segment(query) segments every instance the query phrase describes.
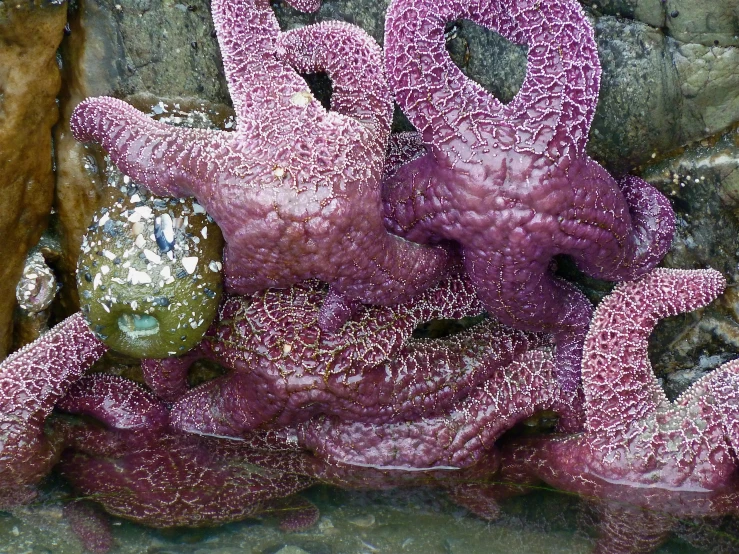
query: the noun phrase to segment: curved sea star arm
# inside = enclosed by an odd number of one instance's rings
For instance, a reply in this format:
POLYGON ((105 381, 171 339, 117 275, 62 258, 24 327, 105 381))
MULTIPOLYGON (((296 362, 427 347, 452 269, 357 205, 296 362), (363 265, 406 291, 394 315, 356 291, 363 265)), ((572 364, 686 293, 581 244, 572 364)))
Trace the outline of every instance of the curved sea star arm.
POLYGON ((388 87, 382 67, 383 61, 381 47, 365 32, 356 26, 337 21, 329 21, 304 27, 280 34, 277 41, 277 56, 301 73, 326 72, 332 83, 331 111, 355 119, 371 132, 371 141, 378 144, 372 149, 385 148, 393 113, 392 95, 388 87))
POLYGON ((574 195, 572 206, 559 214, 561 235, 554 234, 560 253, 571 255, 581 271, 594 278, 617 281, 634 279, 655 266, 671 246, 675 225, 675 216, 668 199, 655 188, 639 177, 627 176, 616 182, 599 164, 587 158, 584 162, 576 162, 568 168, 567 177, 580 191, 574 195))
POLYGON ((559 157, 573 147, 575 156, 583 154, 597 99, 600 77, 600 68, 593 32, 577 2, 569 0, 559 2, 521 1, 514 4, 500 0, 483 0, 438 2, 434 0, 395 0, 388 10, 386 24, 386 66, 391 86, 401 107, 437 154, 445 152, 452 162, 472 159, 475 148, 484 147, 489 140, 495 145, 505 147, 513 141, 519 144, 519 149, 559 157), (452 61, 445 48, 445 23, 465 18, 496 31, 513 43, 529 45, 527 74, 518 96, 505 106, 477 84, 468 79, 452 61))
POLYGON ((66 412, 94 417, 112 428, 121 430, 153 432, 165 429, 168 424, 168 412, 160 400, 136 383, 122 377, 103 374, 97 374, 84 377, 74 384, 56 406, 66 412))
POLYGON ((202 343, 182 356, 159 359, 141 359, 141 367, 145 382, 157 396, 166 402, 173 402, 186 393, 189 388, 187 378, 190 366, 199 359, 207 356, 207 351, 202 343))
MULTIPOLYGON (((212 14, 230 93, 239 124, 243 121, 262 118, 282 105, 294 94, 307 90, 306 82, 286 64, 275 57, 275 44, 280 31, 278 22, 268 0, 214 0, 211 5, 212 14)), ((301 10, 312 11, 320 6, 320 0, 297 0, 288 3, 301 10)))
POLYGON ((658 407, 668 402, 652 370, 647 353, 648 337, 659 319, 696 309, 706 305, 722 292, 725 286, 725 278, 716 270, 690 270, 656 269, 636 281, 620 284, 597 308, 585 341, 582 370, 587 428, 591 432, 607 436, 644 419, 658 407))
POLYGON ((87 98, 75 108, 70 121, 72 131, 76 139, 83 142, 96 141, 107 151, 118 168, 133 179, 144 184, 155 194, 165 196, 187 196, 202 192, 213 180, 213 174, 217 170, 215 157, 207 154, 224 148, 228 139, 228 134, 219 131, 174 127, 154 120, 121 100, 109 97, 87 98))
POLYGON ((565 391, 574 392, 580 380, 579 371, 583 341, 588 329, 592 307, 587 299, 574 285, 553 276, 549 270, 548 257, 543 260, 522 256, 505 256, 500 253, 487 257, 471 253, 465 256, 465 265, 470 275, 479 282, 484 282, 490 285, 478 290, 480 299, 502 323, 521 329, 552 333, 556 347, 557 372, 560 385, 565 391))
POLYGON ((54 444, 48 440, 44 432, 44 423, 56 403, 73 383, 103 355, 107 348, 89 329, 81 312, 66 319, 34 342, 13 354, 0 364, 0 489, 0 504, 22 498, 27 485, 35 484, 50 470, 59 452, 54 444))
POLYGON ((692 415, 691 420, 699 417, 710 424, 716 424, 720 418, 722 433, 736 453, 739 447, 739 360, 735 359, 722 365, 694 384, 676 399, 675 406, 694 407, 688 413, 692 415), (697 411, 701 416, 695 416, 697 411))
POLYGON ((300 444, 329 460, 335 460, 343 464, 391 469, 418 469, 438 467, 467 467, 478 461, 504 431, 538 411, 562 407, 566 412, 569 408, 561 401, 560 392, 554 379, 554 366, 550 352, 534 350, 526 354, 520 359, 496 374, 483 386, 476 390, 454 411, 448 415, 407 422, 376 425, 358 422, 349 423, 326 417, 309 421, 299 427, 298 436, 300 444))

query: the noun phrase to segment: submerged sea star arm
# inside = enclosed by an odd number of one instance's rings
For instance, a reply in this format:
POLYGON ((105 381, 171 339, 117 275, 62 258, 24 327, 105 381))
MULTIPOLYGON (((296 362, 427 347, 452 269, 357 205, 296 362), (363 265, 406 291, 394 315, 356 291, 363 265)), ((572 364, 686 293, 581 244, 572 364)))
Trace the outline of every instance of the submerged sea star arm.
POLYGON ((577 2, 540 2, 529 0, 514 3, 485 0, 437 2, 433 0, 411 2, 393 1, 387 13, 386 60, 390 82, 398 101, 426 142, 435 145, 435 155, 445 155, 451 162, 469 159, 471 150, 490 141, 496 146, 510 146, 515 141, 521 149, 558 157, 573 147, 575 156, 583 154, 597 99, 600 77, 600 69, 593 32, 577 2), (452 61, 445 48, 444 24, 459 19, 466 19, 495 30, 513 43, 529 45, 527 74, 520 93, 505 106, 477 84, 468 79, 452 61))
POLYGON ((119 99, 108 97, 87 98, 76 107, 70 121, 70 126, 76 139, 83 142, 95 141, 110 153, 119 169, 134 180, 143 183, 157 195, 168 196, 191 196, 200 188, 208 185, 217 169, 215 158, 207 152, 217 152, 225 147, 225 134, 218 131, 177 127, 158 122, 119 99))
POLYGON ((73 383, 103 355, 107 348, 89 329, 80 312, 66 319, 34 342, 8 357, 0 366, 0 484, 2 488, 0 503, 17 501, 24 496, 28 485, 33 485, 49 472, 59 453, 57 447, 44 433, 44 423, 56 403, 73 383))
POLYGON ((592 554, 649 554, 655 551, 668 537, 673 524, 673 517, 667 514, 624 504, 606 503, 601 508, 601 518, 598 530, 599 537, 592 554))
POLYGON ((83 380, 60 404, 63 409, 97 417, 108 425, 107 430, 91 423, 63 424, 70 435, 73 451, 68 452, 61 464, 62 473, 85 496, 95 499, 110 513, 148 525, 159 527, 186 525, 214 525, 244 518, 263 511, 273 499, 284 497, 309 486, 313 480, 300 475, 273 469, 281 464, 294 467, 287 458, 295 455, 290 452, 253 452, 250 442, 242 444, 171 434, 166 427, 167 411, 158 399, 133 382, 122 378, 95 375, 83 380))
POLYGON ((645 418, 659 406, 669 404, 652 370, 647 354, 648 337, 659 319, 696 309, 709 303, 724 290, 725 280, 719 272, 712 270, 688 270, 656 269, 637 281, 621 284, 598 306, 585 342, 582 369, 585 386, 587 429, 595 433, 607 435, 615 430, 624 429, 645 418))
POLYGON ((546 409, 570 410, 562 401, 555 380, 551 352, 534 350, 524 355, 520 360, 497 372, 484 385, 473 391, 465 401, 448 415, 406 422, 377 425, 359 422, 351 423, 327 417, 310 421, 300 426, 298 435, 300 443, 320 456, 343 464, 392 469, 408 468, 467 467, 478 461, 504 431, 538 411, 546 409))

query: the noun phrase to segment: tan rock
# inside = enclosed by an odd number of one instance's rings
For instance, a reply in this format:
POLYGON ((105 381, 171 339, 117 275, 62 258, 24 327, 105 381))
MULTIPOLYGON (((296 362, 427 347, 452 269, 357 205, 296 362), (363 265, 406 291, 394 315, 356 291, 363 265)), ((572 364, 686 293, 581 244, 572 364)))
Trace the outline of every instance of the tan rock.
POLYGON ((12 318, 15 301, 15 287, 20 278, 27 252, 38 240, 46 226, 52 203, 54 180, 52 170, 52 141, 51 129, 58 117, 56 98, 60 85, 59 69, 56 60, 56 50, 62 39, 66 18, 66 6, 40 0, 18 3, 0 2, 0 196, 3 201, 0 205, 0 345, 0 359, 7 355, 12 339, 12 318))

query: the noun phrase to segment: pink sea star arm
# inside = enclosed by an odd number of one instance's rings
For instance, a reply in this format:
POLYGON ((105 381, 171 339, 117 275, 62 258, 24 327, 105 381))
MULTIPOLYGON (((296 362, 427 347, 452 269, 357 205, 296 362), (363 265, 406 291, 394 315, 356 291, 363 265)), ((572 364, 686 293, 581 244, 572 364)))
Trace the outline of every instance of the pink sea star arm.
POLYGON ((721 424, 721 432, 734 450, 739 449, 739 389, 739 360, 733 360, 724 364, 693 385, 676 399, 674 403, 676 407, 686 407, 691 414, 698 413, 712 424, 717 424, 714 418, 719 417, 721 424))
POLYGON ((656 265, 671 245, 675 226, 673 213, 668 199, 647 182, 636 176, 627 176, 619 180, 617 186, 612 177, 599 164, 587 158, 584 162, 575 162, 568 167, 567 176, 580 190, 573 198, 571 205, 560 213, 559 233, 553 233, 554 243, 558 252, 569 254, 583 272, 594 278, 619 281, 634 279, 656 265), (631 221, 631 227, 618 222, 631 221))
POLYGON ((467 467, 478 461, 504 431, 538 411, 555 408, 569 409, 562 401, 554 376, 554 366, 550 352, 534 350, 495 374, 448 415, 422 419, 415 421, 380 425, 357 422, 344 422, 328 417, 309 421, 299 427, 299 440, 302 445, 316 452, 319 456, 345 464, 381 468, 399 468, 467 467))
POLYGON ((181 356, 159 359, 142 359, 141 366, 145 382, 157 396, 166 402, 173 402, 186 393, 188 389, 187 377, 190 366, 197 360, 207 356, 201 344, 181 356))
POLYGON ((614 430, 624 429, 650 415, 657 407, 669 404, 652 370, 647 354, 647 339, 659 319, 696 309, 709 303, 724 290, 725 280, 719 272, 712 270, 692 270, 656 269, 634 282, 620 284, 599 306, 593 318, 585 343, 582 368, 583 381, 589 383, 585 388, 587 429, 597 434, 608 434, 614 430))
POLYGON ((211 6, 213 18, 231 96, 239 121, 250 121, 267 117, 277 109, 289 108, 288 100, 292 95, 306 90, 306 83, 286 64, 275 57, 276 40, 280 33, 279 25, 268 0, 246 0, 242 1, 214 0, 211 6))
POLYGON ((108 97, 87 98, 76 107, 70 121, 70 126, 76 139, 84 142, 95 141, 110 153, 119 169, 133 179, 146 185, 156 194, 168 196, 190 196, 211 180, 216 169, 214 159, 206 153, 224 148, 225 134, 218 131, 175 127, 156 121, 119 99, 108 97))
POLYGON ((326 72, 332 83, 331 111, 354 119, 374 132, 371 139, 378 148, 385 148, 390 129, 393 109, 392 96, 385 79, 378 79, 377 73, 383 62, 382 50, 374 40, 358 27, 340 21, 329 21, 281 33, 277 41, 277 56, 301 73, 326 72))
POLYGON ((386 60, 390 82, 399 103, 426 141, 435 147, 434 154, 447 156, 451 162, 470 159, 472 149, 489 143, 493 146, 510 147, 514 141, 523 149, 540 154, 547 152, 557 157, 572 148, 574 156, 583 154, 597 99, 600 77, 600 69, 593 32, 578 4, 574 1, 544 2, 529 0, 515 3, 485 0, 437 2, 430 0, 411 2, 395 0, 388 10, 386 26, 386 60), (457 19, 466 19, 495 30, 513 43, 529 45, 527 74, 520 92, 508 105, 504 105, 465 76, 453 63, 445 48, 444 24, 457 19))
POLYGON ((44 432, 44 423, 56 403, 73 383, 100 358, 107 348, 89 329, 82 315, 78 313, 66 319, 34 342, 8 357, 0 366, 0 485, 3 491, 0 495, 0 504, 6 498, 13 500, 22 497, 27 485, 34 485, 50 470, 59 453, 55 444, 47 438, 44 432))

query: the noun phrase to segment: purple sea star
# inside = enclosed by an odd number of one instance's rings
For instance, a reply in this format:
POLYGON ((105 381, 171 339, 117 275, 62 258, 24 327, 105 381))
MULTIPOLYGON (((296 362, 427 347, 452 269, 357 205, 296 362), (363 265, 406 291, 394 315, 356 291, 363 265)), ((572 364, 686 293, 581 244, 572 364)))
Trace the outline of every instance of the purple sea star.
POLYGON ((182 357, 163 360, 147 360, 143 364, 147 381, 162 398, 179 398, 172 407, 172 424, 180 430, 211 435, 237 437, 250 430, 290 426, 322 414, 334 415, 342 420, 375 423, 403 421, 444 413, 496 370, 511 363, 518 356, 546 339, 504 327, 492 321, 485 321, 464 332, 440 340, 411 339, 412 332, 419 323, 432 319, 455 318, 479 313, 480 306, 467 280, 452 276, 407 303, 389 307, 363 306, 338 333, 324 334, 316 324, 326 292, 318 283, 297 285, 288 290, 269 290, 250 299, 231 297, 221 309, 220 321, 196 350, 182 357), (232 370, 228 373, 184 394, 187 370, 192 361, 205 355, 232 370))
MULTIPOLYGON (((357 27, 333 21, 282 33, 267 0, 214 0, 212 10, 227 79, 239 123, 236 132, 176 128, 155 122, 122 101, 104 97, 87 99, 76 108, 70 124, 77 140, 99 142, 122 171, 160 195, 194 195, 221 227, 227 243, 224 261, 227 291, 248 295, 270 287, 285 287, 313 277, 330 283, 331 290, 319 322, 326 331, 339 328, 359 302, 386 305, 406 300, 440 279, 449 259, 445 248, 415 244, 388 233, 383 225, 380 180, 392 113, 392 99, 382 70, 382 52, 376 43, 357 27), (333 82, 332 111, 327 111, 313 97, 299 72, 327 71, 333 82)), ((297 8, 317 8, 318 2, 302 1, 297 8)))
MULTIPOLYGON (((55 420, 56 432, 67 437, 65 442, 70 449, 60 463, 61 472, 82 495, 99 503, 108 513, 154 527, 187 526, 211 526, 242 519, 282 507, 280 500, 313 484, 313 479, 294 472, 304 454, 296 450, 277 450, 265 440, 256 438, 253 443, 229 441, 172 433, 168 427, 168 412, 162 401, 133 382, 122 378, 97 374, 81 379, 59 403, 59 408, 67 412, 95 417, 106 425, 55 420)), ((284 528, 293 530, 313 525, 318 517, 317 509, 306 501, 294 499, 282 522, 284 528)))
MULTIPOLYGON (((582 345, 592 310, 586 298, 572 285, 554 277, 549 267, 555 254, 570 254, 581 270, 594 277, 612 280, 632 279, 656 265, 670 245, 674 227, 674 216, 667 199, 643 180, 630 176, 617 181, 585 153, 588 132, 598 97, 600 69, 593 31, 575 0, 519 0, 515 2, 498 0, 393 0, 387 13, 385 49, 388 78, 399 104, 420 133, 426 149, 383 183, 387 226, 412 241, 434 244, 445 238, 461 244, 464 263, 487 310, 504 324, 532 331, 554 333, 563 388, 576 389, 582 345), (519 93, 506 106, 468 78, 455 66, 445 49, 445 23, 464 18, 494 30, 513 43, 529 45, 527 74, 519 93)), ((415 148, 407 136, 394 146, 415 148)))
MULTIPOLYGON (((493 520, 499 513, 490 479, 499 469, 498 453, 490 449, 473 467, 452 471, 448 468, 416 469, 360 467, 322 458, 300 449, 288 437, 295 431, 286 428, 274 433, 251 433, 236 441, 177 434, 167 430, 167 412, 162 402, 134 383, 122 378, 97 374, 81 379, 59 403, 62 410, 94 417, 104 422, 105 426, 55 417, 52 423, 56 433, 65 436, 69 448, 60 466, 62 473, 84 497, 97 502, 109 513, 155 527, 214 525, 269 511, 280 513, 284 508, 282 527, 291 530, 309 527, 317 520, 317 510, 309 503, 296 497, 282 498, 315 482, 353 489, 383 489, 405 486, 430 485, 446 489, 453 500, 481 517, 493 520)), ((101 529, 100 521, 91 521, 90 513, 75 514, 74 520, 88 525, 82 530, 87 543, 110 545, 111 539, 101 529)))
POLYGON ((531 350, 505 367, 501 367, 446 414, 409 421, 379 425, 362 422, 344 422, 335 417, 318 418, 300 425, 297 434, 299 443, 332 463, 382 469, 398 469, 413 470, 434 468, 457 469, 470 467, 491 456, 491 449, 500 435, 518 423, 540 411, 555 410, 565 417, 571 427, 579 428, 580 414, 575 412, 557 384, 551 352, 547 350, 531 350))
POLYGON ((737 413, 739 390, 739 359, 727 363, 696 383, 673 403, 668 401, 654 375, 647 356, 647 338, 659 319, 704 306, 722 292, 726 282, 719 272, 711 270, 680 270, 658 269, 633 282, 620 285, 598 306, 585 343, 582 374, 585 397, 586 431, 575 435, 534 438, 515 443, 507 450, 503 474, 512 482, 540 479, 555 487, 603 501, 605 509, 597 551, 610 554, 651 552, 666 538, 675 518, 737 513, 739 504, 737 448, 739 444, 739 420, 737 413))
POLYGON ((11 355, 0 366, 0 506, 9 506, 31 500, 35 493, 33 485, 37 483, 49 472, 61 453, 59 441, 46 435, 44 425, 55 404, 75 381, 108 349, 88 328, 81 314, 76 314, 63 321, 34 342, 11 355))

